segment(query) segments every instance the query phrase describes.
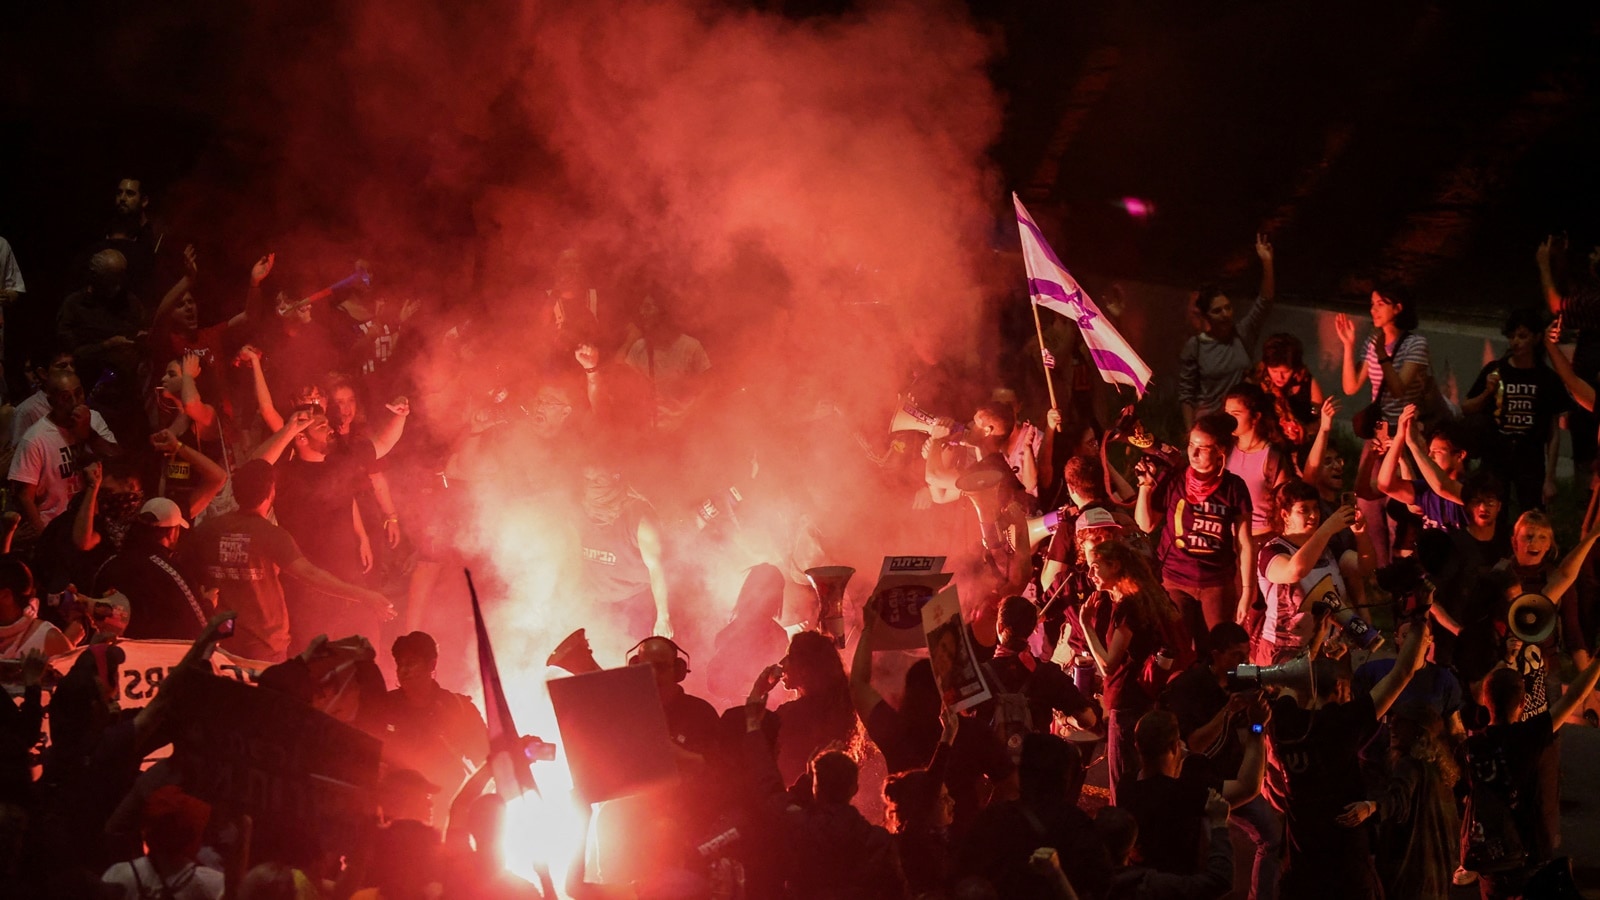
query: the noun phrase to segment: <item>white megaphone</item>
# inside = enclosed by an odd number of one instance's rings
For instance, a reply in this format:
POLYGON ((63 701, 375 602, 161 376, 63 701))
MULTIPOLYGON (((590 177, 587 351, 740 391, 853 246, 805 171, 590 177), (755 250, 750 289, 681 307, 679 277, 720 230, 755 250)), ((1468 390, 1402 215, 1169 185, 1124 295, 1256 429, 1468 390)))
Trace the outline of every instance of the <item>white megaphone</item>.
POLYGON ((1062 510, 1057 509, 1026 520, 1026 530, 1029 547, 1033 548, 1056 532, 1065 517, 1062 510))
MULTIPOLYGON (((930 434, 939 419, 918 407, 912 398, 902 397, 900 405, 891 420, 889 432, 914 431, 930 434)), ((954 424, 950 428, 951 434, 958 434, 966 429, 963 424, 954 424)))
POLYGON ((1508 625, 1512 634, 1524 643, 1537 644, 1550 637, 1557 625, 1557 607, 1548 597, 1537 593, 1524 593, 1512 601, 1507 616, 1508 625))
POLYGON ((804 574, 811 583, 818 598, 819 607, 818 618, 821 630, 831 636, 836 647, 843 648, 846 642, 843 606, 846 586, 855 572, 854 568, 846 566, 823 566, 806 569, 804 574))

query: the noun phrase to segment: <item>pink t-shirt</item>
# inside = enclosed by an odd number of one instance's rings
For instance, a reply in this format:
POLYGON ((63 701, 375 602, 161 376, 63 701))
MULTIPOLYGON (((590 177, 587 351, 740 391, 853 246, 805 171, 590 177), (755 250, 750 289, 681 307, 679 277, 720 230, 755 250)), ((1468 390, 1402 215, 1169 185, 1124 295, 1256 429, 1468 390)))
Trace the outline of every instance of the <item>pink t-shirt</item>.
POLYGON ((1270 444, 1253 451, 1243 451, 1236 449, 1230 452, 1226 466, 1227 470, 1239 476, 1245 483, 1250 493, 1252 504, 1252 532, 1258 534, 1272 530, 1271 519, 1272 508, 1271 487, 1265 483, 1265 472, 1272 449, 1270 444))

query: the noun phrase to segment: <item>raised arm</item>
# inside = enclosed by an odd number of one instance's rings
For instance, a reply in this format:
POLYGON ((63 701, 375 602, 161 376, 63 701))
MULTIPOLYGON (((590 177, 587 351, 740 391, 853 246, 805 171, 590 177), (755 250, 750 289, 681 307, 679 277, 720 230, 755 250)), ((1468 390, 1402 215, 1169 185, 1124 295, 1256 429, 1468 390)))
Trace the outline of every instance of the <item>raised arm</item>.
POLYGON ((1547 579, 1543 592, 1553 602, 1559 604, 1580 573, 1582 565, 1600 534, 1600 523, 1596 523, 1563 558, 1547 579))
POLYGON ((1559 343, 1562 325, 1562 318, 1558 316, 1545 331, 1544 338, 1549 361, 1574 401, 1582 408, 1592 412, 1595 407, 1595 388, 1578 375, 1559 343))
POLYGON ((1536 251, 1536 263, 1539 270, 1542 293, 1552 316, 1560 316, 1563 311, 1563 299, 1555 283, 1551 267, 1551 252, 1558 239, 1553 235, 1548 235, 1536 251))
POLYGON ((192 244, 185 247, 182 255, 185 272, 163 297, 153 314, 151 321, 153 325, 160 325, 182 298, 186 294, 191 290, 198 273, 197 266, 197 252, 192 244))
POLYGON ((863 611, 863 625, 856 646, 850 669, 850 684, 851 696, 860 719, 865 723, 872 711, 884 699, 871 683, 873 659, 872 635, 879 621, 876 601, 869 601, 863 611))
POLYGON ((200 363, 198 355, 187 351, 179 362, 180 368, 178 399, 183 412, 194 426, 196 438, 215 435, 217 414, 213 406, 204 402, 198 389, 196 381, 200 373, 200 363))
POLYGON ((1268 582, 1281 585, 1294 584, 1309 575, 1325 551, 1332 537, 1353 524, 1357 515, 1353 506, 1342 506, 1336 510, 1315 530, 1301 547, 1292 554, 1280 554, 1269 561, 1266 571, 1268 582))
POLYGON ((1416 407, 1412 404, 1407 404, 1399 422, 1399 427, 1410 449, 1418 471, 1433 491, 1441 497, 1457 504, 1462 504, 1461 483, 1444 473, 1428 454, 1420 427, 1416 422, 1416 407))
POLYGON ((252 455, 252 459, 261 459, 271 464, 275 464, 293 441, 295 437, 309 427, 313 419, 308 411, 299 410, 291 414, 290 419, 256 449, 252 455))
POLYGON ((1346 395, 1353 396, 1358 392, 1368 378, 1365 366, 1358 366, 1355 357, 1356 329, 1354 321, 1346 314, 1340 313, 1335 316, 1335 329, 1337 337, 1342 346, 1341 388, 1346 395))
POLYGON ((1382 719, 1423 663, 1427 646, 1431 641, 1431 629, 1424 627, 1415 627, 1410 629, 1393 668, 1372 689, 1370 693, 1377 719, 1382 719))
POLYGON ((1273 247, 1265 234, 1257 234, 1255 244, 1255 251, 1262 266, 1262 274, 1259 292, 1259 296, 1269 303, 1275 300, 1276 287, 1275 282, 1275 271, 1273 247))
POLYGON ((1136 475, 1138 483, 1138 491, 1135 503, 1134 515, 1137 526, 1147 534, 1153 532, 1161 520, 1154 507, 1155 477, 1152 466, 1146 465, 1136 468, 1136 475))
POLYGON ((391 415, 384 425, 373 434, 372 439, 377 458, 381 459, 391 451, 401 438, 410 409, 408 399, 402 395, 385 405, 391 415))
POLYGON ((73 545, 80 551, 87 552, 99 545, 101 538, 94 526, 97 509, 98 492, 102 482, 102 465, 98 462, 93 462, 83 470, 85 486, 77 513, 73 521, 72 536, 73 545))
POLYGON ((1330 396, 1322 400, 1319 407, 1319 428, 1308 451, 1307 458, 1303 469, 1302 480, 1315 487, 1320 479, 1320 474, 1330 438, 1334 420, 1340 407, 1336 399, 1330 396))
MULTIPOLYGON (((1402 437, 1396 437, 1390 441, 1376 475, 1376 487, 1385 494, 1394 499, 1409 505, 1415 502, 1415 493, 1411 483, 1399 476, 1399 459, 1406 442, 1402 437)), ((1400 429, 1404 432, 1408 423, 1402 418, 1400 429)))
POLYGON ((275 262, 275 253, 270 253, 258 259, 252 268, 250 285, 246 298, 242 315, 245 322, 257 328, 262 327, 272 313, 261 286, 265 279, 269 276, 275 262))

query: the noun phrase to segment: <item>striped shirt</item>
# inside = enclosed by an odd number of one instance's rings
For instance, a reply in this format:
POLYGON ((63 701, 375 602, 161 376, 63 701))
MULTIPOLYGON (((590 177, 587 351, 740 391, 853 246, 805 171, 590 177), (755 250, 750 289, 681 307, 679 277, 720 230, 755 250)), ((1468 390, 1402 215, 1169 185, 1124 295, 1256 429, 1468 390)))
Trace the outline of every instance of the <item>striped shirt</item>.
MULTIPOLYGON (((1398 372, 1409 362, 1419 362, 1422 366, 1422 377, 1416 379, 1402 397, 1391 391, 1384 391, 1381 400, 1383 417, 1391 422, 1396 421, 1407 403, 1420 403, 1428 384, 1431 373, 1431 363, 1427 339, 1415 333, 1405 333, 1396 342, 1388 344, 1385 350, 1391 355, 1394 369, 1398 372)), ((1363 362, 1367 372, 1371 393, 1376 403, 1384 378, 1381 365, 1371 351, 1370 341, 1367 345, 1363 362)))

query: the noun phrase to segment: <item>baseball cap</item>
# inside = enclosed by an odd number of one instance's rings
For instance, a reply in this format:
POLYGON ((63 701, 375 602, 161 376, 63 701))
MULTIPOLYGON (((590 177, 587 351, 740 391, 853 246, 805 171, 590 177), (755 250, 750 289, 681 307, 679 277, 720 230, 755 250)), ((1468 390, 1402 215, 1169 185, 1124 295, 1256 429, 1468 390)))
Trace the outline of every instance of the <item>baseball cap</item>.
POLYGON ((185 519, 179 507, 173 500, 162 497, 156 497, 146 501, 140 510, 141 517, 147 524, 152 524, 159 527, 175 527, 188 528, 189 524, 185 519), (148 515, 149 519, 143 519, 148 515))
POLYGON ((1120 526, 1110 511, 1100 508, 1092 508, 1083 512, 1079 517, 1075 525, 1077 529, 1116 528, 1120 526))

